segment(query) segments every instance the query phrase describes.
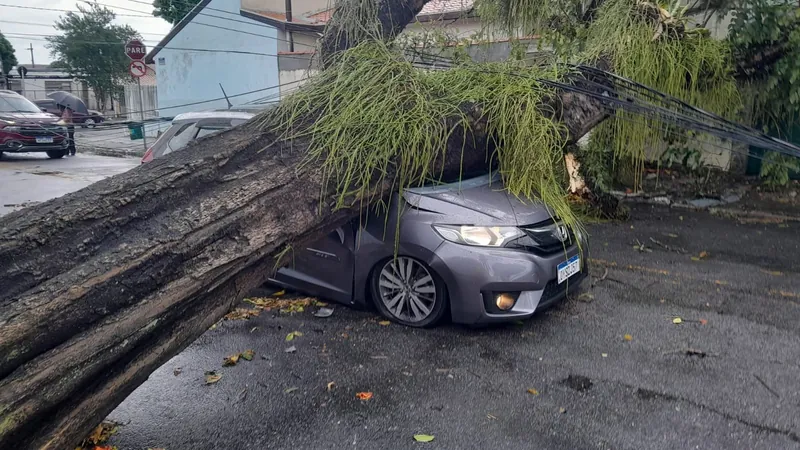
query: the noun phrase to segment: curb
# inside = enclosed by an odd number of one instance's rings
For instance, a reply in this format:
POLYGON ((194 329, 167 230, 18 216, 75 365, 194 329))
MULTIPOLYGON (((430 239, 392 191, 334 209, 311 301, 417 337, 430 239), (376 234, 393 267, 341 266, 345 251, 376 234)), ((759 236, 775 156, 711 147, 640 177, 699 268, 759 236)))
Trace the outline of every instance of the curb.
POLYGON ((113 150, 93 148, 80 148, 79 146, 78 150, 80 153, 91 154, 102 156, 110 157, 125 158, 140 158, 144 155, 144 151, 140 150, 113 150))
POLYGON ((783 214, 772 213, 756 210, 740 210, 728 208, 709 208, 708 211, 713 215, 720 217, 743 219, 755 219, 761 221, 765 221, 777 223, 786 222, 800 222, 800 216, 794 216, 783 214))

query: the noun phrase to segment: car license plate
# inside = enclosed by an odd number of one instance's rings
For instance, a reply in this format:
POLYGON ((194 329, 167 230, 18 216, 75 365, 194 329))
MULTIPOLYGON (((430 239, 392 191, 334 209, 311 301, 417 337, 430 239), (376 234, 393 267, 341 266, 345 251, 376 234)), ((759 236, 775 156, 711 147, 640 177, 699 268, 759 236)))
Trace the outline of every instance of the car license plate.
POLYGON ((559 284, 566 280, 571 276, 579 272, 580 270, 580 259, 579 255, 575 255, 566 261, 562 262, 557 266, 558 282, 559 284))
POLYGON ((45 136, 47 137, 43 137, 39 136, 41 137, 36 137, 36 143, 39 144, 53 143, 53 137, 45 136))

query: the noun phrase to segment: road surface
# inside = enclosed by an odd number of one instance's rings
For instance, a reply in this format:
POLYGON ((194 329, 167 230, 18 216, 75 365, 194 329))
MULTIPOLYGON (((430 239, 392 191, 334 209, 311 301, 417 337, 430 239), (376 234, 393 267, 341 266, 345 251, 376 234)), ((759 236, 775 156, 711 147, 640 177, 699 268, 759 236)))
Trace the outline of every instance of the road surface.
POLYGON ((106 177, 124 172, 139 165, 139 160, 134 158, 122 158, 106 157, 79 153, 75 156, 58 159, 50 159, 43 153, 10 154, 6 153, 0 159, 0 179, 2 186, 0 193, 0 216, 27 206, 45 201, 85 187, 106 177))
MULTIPOLYGON (((448 324, 426 331, 385 324, 373 313, 336 306, 332 318, 314 318, 311 307, 300 313, 263 312, 257 318, 222 322, 158 370, 108 417, 123 424, 110 443, 122 450, 164 448, 172 450, 237 449, 487 449, 800 449, 800 240, 796 224, 758 223, 743 224, 701 213, 638 206, 630 222, 590 225, 593 284, 582 294, 526 322, 477 330, 448 324), (222 368, 223 357, 253 348, 255 359, 222 368), (205 386, 203 373, 212 369, 223 376, 217 383, 205 386), (414 443, 413 434, 435 435, 433 443, 414 443), (355 398, 360 391, 373 393, 370 401, 355 398), (296 331, 303 333, 287 343, 287 334, 296 331)), ((136 167, 139 160, 80 155, 55 161, 39 155, 6 156, 0 162, 2 213, 78 189, 104 177, 136 167)))
POLYGON ((481 329, 447 325, 425 331, 384 324, 372 313, 336 306, 334 316, 323 320, 312 315, 313 307, 296 314, 262 313, 258 318, 222 322, 156 372, 109 416, 124 425, 110 443, 122 450, 149 448, 186 449, 490 449, 800 449, 800 242, 795 225, 765 224, 742 225, 707 214, 637 207, 632 222, 590 226, 595 288, 525 323, 481 329), (249 349, 255 350, 255 360, 223 368, 222 358, 249 349), (204 386, 204 372, 214 370, 223 376, 218 383, 204 386), (413 434, 435 435, 435 441, 424 445, 413 441, 413 434), (371 400, 357 400, 357 392, 372 392, 371 400), (286 336, 295 330, 304 334, 287 343, 286 336), (645 244, 644 252, 633 248, 637 241, 645 244))

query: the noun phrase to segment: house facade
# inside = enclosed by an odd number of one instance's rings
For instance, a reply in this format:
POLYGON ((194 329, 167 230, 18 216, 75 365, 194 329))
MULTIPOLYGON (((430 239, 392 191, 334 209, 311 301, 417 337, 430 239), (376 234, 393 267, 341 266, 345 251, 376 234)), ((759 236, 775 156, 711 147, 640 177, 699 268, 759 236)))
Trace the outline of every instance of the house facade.
POLYGON ((47 98, 47 94, 57 91, 64 91, 72 93, 82 99, 90 108, 99 109, 98 103, 93 91, 84 82, 75 79, 66 72, 46 64, 20 66, 13 68, 6 78, 7 89, 14 91, 33 101, 47 98))

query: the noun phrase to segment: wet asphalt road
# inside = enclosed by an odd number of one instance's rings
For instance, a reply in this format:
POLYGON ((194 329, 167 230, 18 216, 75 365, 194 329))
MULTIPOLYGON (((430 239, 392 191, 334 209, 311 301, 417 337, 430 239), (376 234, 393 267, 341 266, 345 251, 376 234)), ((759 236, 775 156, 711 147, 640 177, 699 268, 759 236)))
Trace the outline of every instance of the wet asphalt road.
POLYGON ((311 310, 294 314, 263 313, 255 319, 223 322, 157 371, 109 416, 124 425, 110 443, 122 450, 161 447, 168 449, 480 449, 800 449, 800 225, 742 224, 705 214, 637 207, 630 223, 591 225, 594 284, 585 294, 521 324, 481 329, 446 325, 427 331, 380 324, 375 314, 337 306, 333 318, 314 318, 311 310), (256 350, 255 360, 221 368, 223 357, 248 349, 256 350), (223 375, 219 383, 204 386, 203 372, 212 369, 223 375), (434 434, 432 443, 413 443, 413 434, 434 434), (357 400, 356 392, 373 392, 371 401, 357 400), (638 239, 653 252, 641 252, 632 248, 638 239), (292 330, 304 333, 289 343, 284 339, 292 330), (704 251, 709 255, 698 261, 690 259, 704 251), (672 250, 651 242, 651 237, 672 250))
POLYGON ((122 158, 106 157, 79 153, 73 157, 65 157, 61 159, 50 159, 43 153, 5 154, 0 159, 0 181, 2 185, 0 192, 0 216, 80 189, 109 176, 124 172, 139 165, 139 160, 134 158, 122 158))

